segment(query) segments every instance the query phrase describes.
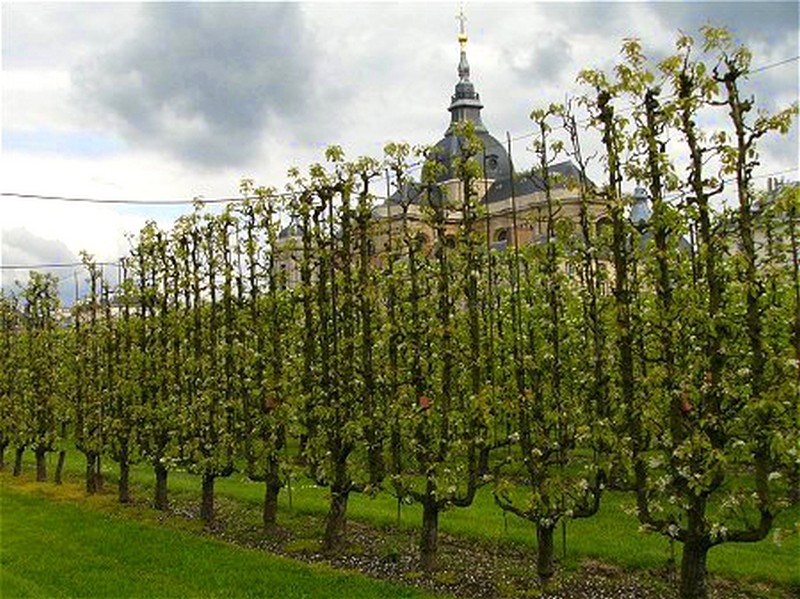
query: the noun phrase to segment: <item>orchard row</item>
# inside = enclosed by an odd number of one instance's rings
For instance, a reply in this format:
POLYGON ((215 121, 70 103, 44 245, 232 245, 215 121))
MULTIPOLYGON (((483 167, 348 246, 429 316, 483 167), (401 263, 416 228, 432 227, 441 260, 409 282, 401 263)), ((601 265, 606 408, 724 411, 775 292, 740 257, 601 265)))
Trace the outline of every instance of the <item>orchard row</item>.
POLYGON ((46 479, 46 453, 63 450, 70 441, 86 456, 86 489, 93 493, 101 455, 119 464, 119 501, 129 501, 128 469, 143 460, 155 470, 155 506, 167 507, 168 473, 178 467, 202 476, 202 518, 214 519, 214 480, 240 471, 265 484, 264 525, 273 529, 286 470, 300 463, 313 480, 331 491, 323 545, 330 551, 342 546, 349 494, 387 491, 422 506, 420 558, 423 570, 435 568, 439 514, 470 505, 479 486, 492 485, 497 506, 532 522, 538 538, 538 572, 544 580, 553 575, 553 534, 560 520, 593 516, 608 485, 632 492, 642 524, 683 544, 682 597, 704 597, 707 550, 722 542, 764 539, 788 492, 797 500, 800 325, 798 274, 798 196, 795 188, 760 197, 752 190, 759 138, 788 130, 797 107, 772 116, 752 113, 754 104, 739 95, 750 57, 720 30, 706 29, 703 41, 711 62, 695 58, 692 40, 680 37, 675 55, 652 68, 633 39, 623 46, 624 59, 611 76, 594 70, 580 74, 588 89, 581 102, 604 146, 604 182, 589 183, 576 104, 534 111, 536 171, 542 180, 542 243, 520 246, 513 227, 505 250, 493 249, 485 233, 489 216, 477 195, 482 148, 469 123, 459 127, 460 153, 451 167, 462 184, 458 200, 447 197, 436 183, 445 165, 402 144, 389 144, 383 162, 365 158, 349 163, 335 146, 305 176, 295 170, 285 194, 243 183, 243 200, 214 215, 199 206, 167 231, 147 224, 120 265, 114 287, 87 255, 88 292, 74 305, 69 322, 59 321, 55 279, 35 272, 18 295, 3 295, 0 388, 0 446, 16 450, 17 470, 26 448, 36 453, 39 478, 46 479), (416 187, 429 242, 401 198, 398 218, 380 218, 374 192, 387 168, 398 190, 416 187), (646 186, 652 203, 650 219, 631 223, 623 180, 646 186), (569 184, 581 203, 578 216, 565 218, 552 190, 569 184), (730 133, 701 131, 697 122, 711 111, 728 113, 730 133), (557 180, 548 167, 566 152, 581 174, 572 181, 557 180), (733 179, 730 210, 712 210, 713 197, 732 188, 721 180, 733 179), (590 206, 603 204, 607 226, 596 227, 590 206), (291 216, 295 237, 281 237, 281 215, 291 216), (685 175, 671 164, 666 146, 688 163, 685 175), (420 182, 408 174, 416 159, 426 160, 420 182))

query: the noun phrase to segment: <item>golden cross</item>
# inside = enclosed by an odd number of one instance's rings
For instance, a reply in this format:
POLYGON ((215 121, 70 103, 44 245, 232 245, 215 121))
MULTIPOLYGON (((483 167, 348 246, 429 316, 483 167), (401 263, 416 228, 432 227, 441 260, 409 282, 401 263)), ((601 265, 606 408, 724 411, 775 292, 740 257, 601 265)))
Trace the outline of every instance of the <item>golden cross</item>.
POLYGON ((456 18, 460 23, 460 30, 459 34, 458 39, 463 48, 467 41, 467 36, 465 30, 465 23, 467 19, 464 13, 463 3, 461 3, 459 13, 456 18))

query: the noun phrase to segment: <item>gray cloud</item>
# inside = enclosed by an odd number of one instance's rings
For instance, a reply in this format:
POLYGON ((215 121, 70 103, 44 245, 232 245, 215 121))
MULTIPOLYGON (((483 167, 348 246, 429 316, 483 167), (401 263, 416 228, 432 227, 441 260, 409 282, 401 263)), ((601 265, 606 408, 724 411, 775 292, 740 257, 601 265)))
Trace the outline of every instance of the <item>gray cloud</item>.
POLYGON ((74 3, 38 3, 20 2, 16 3, 4 3, 0 9, 2 13, 2 61, 4 69, 32 69, 51 70, 68 66, 83 56, 97 51, 98 45, 106 47, 125 34, 125 25, 137 15, 137 6, 133 4, 103 3, 78 4, 74 3))
MULTIPOLYGON (((267 169, 277 173, 296 162, 317 159, 327 143, 341 143, 349 153, 378 152, 385 139, 434 140, 450 121, 446 109, 456 78, 457 53, 455 7, 441 4, 241 3, 70 4, 40 3, 3 5, 3 67, 72 70, 74 87, 70 103, 48 98, 55 115, 68 104, 80 118, 79 126, 125 142, 120 154, 141 148, 181 159, 189 168, 199 166, 196 177, 217 176, 233 166, 239 174, 267 169)), ((656 58, 671 51, 677 31, 695 32, 704 23, 727 24, 754 50, 754 66, 797 54, 797 5, 788 2, 684 2, 594 2, 477 4, 467 7, 473 80, 486 105, 484 119, 494 132, 524 133, 531 105, 560 100, 582 88, 574 80, 581 68, 610 68, 618 58, 622 37, 641 35, 647 54, 656 58)), ((797 89, 796 63, 751 78, 760 104, 779 106, 786 95, 787 77, 797 89)))
POLYGON ((29 264, 76 262, 77 257, 62 241, 44 238, 37 235, 24 228, 3 229, 2 238, 2 251, 4 264, 24 265, 29 264))
POLYGON ((549 82, 553 83, 574 78, 574 73, 563 67, 571 62, 572 46, 565 38, 553 34, 542 36, 535 45, 535 49, 525 64, 515 64, 511 58, 511 54, 506 48, 504 52, 512 69, 524 82, 530 82, 531 80, 549 82))
POLYGON ((110 115, 132 144, 166 151, 183 160, 205 166, 221 167, 241 164, 256 154, 265 130, 278 121, 303 119, 313 92, 313 50, 298 4, 250 4, 161 3, 144 5, 138 35, 129 37, 121 46, 82 65, 73 74, 79 92, 104 114, 110 115))
MULTIPOLYGON (((533 4, 540 12, 530 32, 513 39, 513 46, 504 41, 503 53, 521 83, 534 81, 552 85, 570 85, 581 68, 593 66, 609 71, 619 59, 619 50, 624 37, 636 36, 641 37, 645 53, 656 61, 674 52, 674 43, 680 31, 695 36, 699 52, 702 25, 727 27, 733 34, 735 40, 748 46, 753 52, 752 67, 756 68, 797 55, 798 4, 790 2, 733 2, 685 1, 681 2, 602 2, 533 4), (593 63, 579 63, 581 52, 580 37, 594 35, 596 46, 591 47, 593 63), (527 61, 515 64, 511 58, 521 39, 532 51, 527 61), (550 30, 542 27, 542 23, 551 24, 550 30)), ((784 107, 787 89, 798 89, 797 63, 789 63, 783 66, 754 74, 745 85, 745 91, 756 95, 759 105, 771 111, 784 107)), ((531 20, 535 14, 531 7, 531 20)))
MULTIPOLYGON (((41 237, 24 228, 3 229, 1 237, 2 241, 2 263, 7 266, 19 266, 45 264, 55 264, 74 263, 80 260, 62 241, 41 237)), ((49 272, 59 278, 59 293, 64 303, 74 295, 74 284, 70 277, 71 271, 62 269, 37 268, 41 272, 49 272)), ((18 291, 17 282, 24 285, 28 278, 29 269, 2 270, 2 288, 18 291)))
POLYGON ((668 32, 686 31, 691 32, 706 24, 728 28, 744 40, 761 40, 774 42, 776 38, 794 34, 797 30, 798 14, 798 3, 781 1, 711 1, 686 0, 658 2, 578 2, 550 3, 541 7, 549 22, 567 24, 569 33, 594 33, 614 35, 635 35, 636 31, 628 31, 636 21, 636 15, 647 14, 658 20, 661 28, 668 32))
POLYGON ((609 2, 564 2, 543 5, 542 9, 548 16, 548 21, 563 22, 568 24, 569 31, 575 33, 605 32, 616 31, 625 27, 629 20, 631 10, 638 10, 637 3, 609 2))
MULTIPOLYGON (((798 127, 796 122, 786 137, 775 134, 765 137, 760 144, 759 148, 760 152, 760 163, 766 167, 761 171, 773 171, 772 165, 779 164, 795 168, 800 161, 800 145, 798 145, 798 127)), ((784 173, 782 176, 792 180, 797 180, 797 170, 789 173, 784 173)))
POLYGON ((690 30, 706 24, 727 27, 742 41, 753 41, 774 43, 787 36, 794 36, 795 44, 798 20, 798 4, 793 2, 705 2, 689 1, 687 2, 665 2, 650 6, 666 28, 677 31, 679 29, 690 30))

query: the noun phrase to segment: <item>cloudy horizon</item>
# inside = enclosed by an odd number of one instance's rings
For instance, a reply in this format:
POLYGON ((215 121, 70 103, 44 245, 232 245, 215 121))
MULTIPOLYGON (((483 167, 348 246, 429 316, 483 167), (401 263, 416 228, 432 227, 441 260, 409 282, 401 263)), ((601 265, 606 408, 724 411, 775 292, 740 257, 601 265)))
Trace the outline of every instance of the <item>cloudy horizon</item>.
MULTIPOLYGON (((235 197, 241 178, 253 178, 258 185, 283 186, 288 168, 320 161, 325 147, 338 143, 351 159, 363 154, 380 158, 385 142, 435 143, 447 129, 449 97, 457 80, 456 3, 431 4, 251 3, 4 3, 2 7, 2 192, 131 201, 235 197)), ((521 136, 530 131, 529 110, 582 91, 575 79, 581 68, 610 68, 616 60, 623 37, 641 37, 646 53, 656 58, 670 53, 679 30, 695 34, 702 25, 726 26, 753 51, 754 68, 798 57, 798 4, 793 2, 706 2, 568 3, 465 4, 472 78, 484 104, 483 120, 494 137, 521 136)), ((112 261, 128 251, 127 233, 135 233, 148 218, 165 227, 189 208, 50 202, 4 197, 0 199, 0 262, 4 265, 75 262, 83 248, 102 261, 112 261)), ((790 61, 752 75, 748 88, 760 106, 772 111, 798 100, 798 62, 790 61)), ((762 145, 762 174, 797 169, 797 123, 787 138, 771 138, 762 145)), ((518 167, 531 164, 522 139, 513 147, 518 167)), ((3 270, 4 288, 25 273, 3 270)))

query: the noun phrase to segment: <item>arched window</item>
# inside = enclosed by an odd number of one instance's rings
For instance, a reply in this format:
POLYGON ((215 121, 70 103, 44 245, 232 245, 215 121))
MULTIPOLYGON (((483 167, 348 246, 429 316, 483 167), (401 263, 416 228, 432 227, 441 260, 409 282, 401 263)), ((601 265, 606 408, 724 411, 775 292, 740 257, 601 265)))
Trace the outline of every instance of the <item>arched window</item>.
POLYGON ((495 242, 508 242, 510 235, 509 228, 500 228, 495 233, 495 242))

